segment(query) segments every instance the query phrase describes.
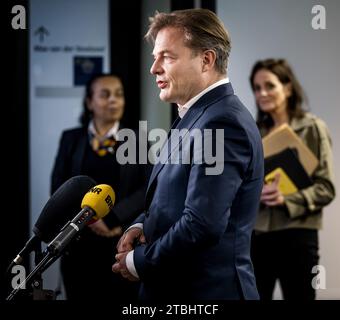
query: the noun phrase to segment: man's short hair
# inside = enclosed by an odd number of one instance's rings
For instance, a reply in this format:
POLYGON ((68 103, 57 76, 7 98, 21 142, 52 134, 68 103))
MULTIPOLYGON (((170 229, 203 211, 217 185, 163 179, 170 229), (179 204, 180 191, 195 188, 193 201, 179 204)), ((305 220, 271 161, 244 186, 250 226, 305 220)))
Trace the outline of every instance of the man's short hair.
POLYGON ((213 50, 216 54, 216 59, 215 66, 217 71, 222 74, 226 74, 227 67, 231 46, 231 42, 230 37, 222 21, 218 18, 216 14, 209 10, 205 9, 188 9, 184 10, 179 10, 168 13, 162 13, 156 12, 154 16, 150 18, 150 23, 148 31, 145 38, 154 45, 158 32, 162 29, 168 27, 180 28, 184 33, 184 37, 185 45, 192 49, 196 53, 208 50, 213 50))

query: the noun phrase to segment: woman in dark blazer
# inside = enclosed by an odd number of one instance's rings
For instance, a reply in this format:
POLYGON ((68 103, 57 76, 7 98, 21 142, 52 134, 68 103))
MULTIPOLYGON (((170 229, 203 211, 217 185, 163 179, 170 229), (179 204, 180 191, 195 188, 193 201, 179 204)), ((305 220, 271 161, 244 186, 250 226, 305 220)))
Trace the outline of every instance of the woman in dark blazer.
MULTIPOLYGON (((52 193, 69 178, 78 175, 86 175, 91 177, 99 184, 110 184, 116 193, 116 200, 113 210, 101 220, 85 228, 79 239, 73 242, 61 259, 61 270, 67 298, 71 300, 92 299, 97 297, 98 299, 133 300, 137 297, 138 285, 123 279, 112 272, 111 267, 114 262, 117 241, 128 224, 144 210, 144 196, 148 178, 148 164, 140 164, 126 164, 122 165, 117 161, 116 154, 117 149, 122 142, 116 140, 118 131, 124 127, 120 122, 124 111, 125 103, 124 92, 122 83, 118 76, 103 74, 96 76, 87 84, 84 101, 84 109, 81 118, 82 127, 64 131, 61 138, 52 174, 52 182, 51 189, 52 193)), ((136 144, 138 147, 138 134, 136 144)))

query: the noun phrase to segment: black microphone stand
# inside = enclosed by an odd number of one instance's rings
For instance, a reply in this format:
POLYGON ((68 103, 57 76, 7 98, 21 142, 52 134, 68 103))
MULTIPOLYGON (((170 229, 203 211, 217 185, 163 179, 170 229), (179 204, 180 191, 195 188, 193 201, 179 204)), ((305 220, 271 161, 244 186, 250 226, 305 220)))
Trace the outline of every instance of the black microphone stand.
POLYGON ((96 214, 94 210, 87 206, 85 206, 76 216, 72 221, 67 222, 56 237, 48 245, 43 254, 41 251, 41 242, 35 246, 35 260, 36 266, 34 269, 22 283, 13 290, 6 300, 12 300, 19 291, 26 285, 33 283, 33 300, 55 300, 56 296, 55 292, 50 290, 44 290, 42 287, 42 280, 41 273, 45 270, 56 260, 60 257, 62 253, 67 246, 87 224, 96 214))
POLYGON ((50 254, 46 254, 44 258, 41 248, 41 242, 39 248, 39 249, 35 251, 35 262, 36 268, 38 268, 40 261, 41 263, 46 256, 46 259, 44 263, 43 263, 36 273, 36 277, 32 276, 33 281, 32 282, 33 291, 32 296, 33 300, 56 300, 56 293, 52 290, 43 289, 43 282, 42 273, 59 257, 51 257, 49 260, 47 257, 50 254))
POLYGON ((28 286, 32 286, 32 290, 29 294, 32 298, 32 300, 56 300, 56 294, 53 290, 49 290, 43 289, 43 283, 42 274, 54 261, 58 259, 60 255, 56 255, 50 252, 42 253, 41 247, 41 243, 35 248, 35 267, 32 271, 21 284, 14 288, 10 294, 5 300, 12 300, 19 292, 21 290, 28 286))

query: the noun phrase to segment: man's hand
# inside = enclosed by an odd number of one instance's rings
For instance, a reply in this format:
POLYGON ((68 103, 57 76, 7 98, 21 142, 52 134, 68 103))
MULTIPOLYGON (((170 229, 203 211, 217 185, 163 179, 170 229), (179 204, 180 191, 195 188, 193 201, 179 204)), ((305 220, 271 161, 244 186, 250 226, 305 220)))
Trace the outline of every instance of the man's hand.
POLYGON ((120 226, 114 227, 114 228, 110 230, 101 218, 99 220, 87 226, 93 231, 93 232, 100 236, 107 237, 111 237, 120 236, 122 233, 122 229, 120 226))
POLYGON ((284 204, 284 197, 280 191, 279 192, 278 186, 280 178, 280 174, 276 174, 274 179, 272 183, 264 185, 262 191, 260 201, 261 199, 261 202, 268 206, 279 206, 284 204))
POLYGON ((139 279, 132 275, 128 269, 126 265, 126 257, 128 253, 129 252, 125 252, 121 253, 117 253, 115 257, 117 262, 112 266, 112 271, 115 273, 119 273, 125 278, 131 281, 139 281, 139 279))
POLYGON ((125 232, 120 239, 117 245, 117 249, 118 253, 121 253, 133 250, 135 246, 136 241, 138 241, 141 243, 145 243, 145 238, 142 229, 137 227, 132 227, 132 228, 125 232))

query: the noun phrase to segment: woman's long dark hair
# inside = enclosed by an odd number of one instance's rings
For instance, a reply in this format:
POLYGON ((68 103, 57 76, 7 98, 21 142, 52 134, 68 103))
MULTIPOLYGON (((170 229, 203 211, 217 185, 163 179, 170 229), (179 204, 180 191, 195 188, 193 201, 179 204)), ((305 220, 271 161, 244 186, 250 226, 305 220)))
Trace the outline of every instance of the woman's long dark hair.
POLYGON ((81 115, 80 116, 79 120, 82 126, 82 127, 87 128, 89 123, 91 120, 93 116, 93 112, 88 109, 87 105, 87 101, 88 99, 92 99, 93 93, 93 87, 96 81, 99 79, 106 77, 110 77, 117 78, 122 82, 122 81, 121 77, 115 74, 105 73, 99 73, 101 74, 96 74, 90 78, 90 79, 86 84, 85 90, 85 94, 83 100, 83 110, 81 115))
MULTIPOLYGON (((271 58, 264 60, 260 60, 255 63, 252 69, 251 74, 249 79, 252 90, 255 91, 254 84, 254 78, 256 73, 261 70, 267 70, 271 72, 276 75, 282 84, 291 84, 291 95, 288 99, 287 104, 287 111, 290 120, 295 117, 299 118, 304 117, 305 111, 303 107, 304 101, 307 100, 302 88, 296 77, 293 72, 292 69, 285 59, 275 59, 271 58)), ((274 124, 270 114, 263 112, 257 104, 258 115, 257 113, 257 123, 259 127, 271 128, 274 124)))

